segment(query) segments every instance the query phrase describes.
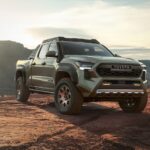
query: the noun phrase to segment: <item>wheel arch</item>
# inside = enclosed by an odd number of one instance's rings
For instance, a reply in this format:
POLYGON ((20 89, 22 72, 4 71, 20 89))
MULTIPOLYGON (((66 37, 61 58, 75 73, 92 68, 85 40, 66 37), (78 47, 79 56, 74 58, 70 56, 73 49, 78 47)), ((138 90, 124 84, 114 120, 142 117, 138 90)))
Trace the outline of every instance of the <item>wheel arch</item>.
POLYGON ((23 77, 23 81, 26 82, 26 76, 25 71, 23 67, 18 67, 16 70, 15 79, 16 81, 18 77, 23 77))
POLYGON ((57 84, 60 79, 65 78, 66 78, 66 77, 71 79, 73 83, 77 84, 78 82, 78 76, 76 70, 76 68, 71 64, 61 64, 57 70, 55 77, 55 86, 57 84))

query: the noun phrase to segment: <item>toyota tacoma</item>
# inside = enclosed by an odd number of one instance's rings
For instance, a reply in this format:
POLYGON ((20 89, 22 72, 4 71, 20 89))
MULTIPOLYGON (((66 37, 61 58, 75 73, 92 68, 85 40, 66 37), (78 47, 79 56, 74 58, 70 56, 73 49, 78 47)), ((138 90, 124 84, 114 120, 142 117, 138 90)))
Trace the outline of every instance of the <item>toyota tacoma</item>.
POLYGON ((71 38, 57 37, 50 39, 44 40, 41 45, 37 49, 35 54, 30 56, 28 60, 21 60, 17 61, 16 68, 16 74, 15 78, 16 82, 16 99, 22 102, 27 102, 29 97, 30 93, 43 93, 47 94, 54 95, 55 106, 60 113, 67 114, 76 114, 80 113, 82 106, 83 102, 110 101, 116 101, 124 112, 142 112, 146 106, 148 98, 147 91, 147 80, 146 75, 147 73, 145 65, 135 60, 127 58, 122 57, 112 53, 107 47, 103 45, 98 41, 94 39, 85 39, 71 38))

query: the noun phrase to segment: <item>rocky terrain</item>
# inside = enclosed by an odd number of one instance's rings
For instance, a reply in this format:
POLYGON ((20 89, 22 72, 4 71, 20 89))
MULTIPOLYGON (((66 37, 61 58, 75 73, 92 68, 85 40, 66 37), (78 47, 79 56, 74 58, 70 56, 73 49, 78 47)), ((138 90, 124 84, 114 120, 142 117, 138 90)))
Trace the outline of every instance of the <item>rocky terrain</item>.
POLYGON ((82 149, 89 150, 94 149, 111 150, 138 149, 150 149, 150 100, 144 112, 140 114, 130 114, 122 112, 117 104, 118 103, 109 103, 104 102, 94 103, 85 103, 82 110, 81 114, 76 116, 68 116, 59 114, 54 107, 53 98, 46 95, 32 95, 28 103, 24 104, 16 101, 14 97, 6 97, 0 98, 0 150, 49 150, 53 149, 62 150, 75 150, 82 149))

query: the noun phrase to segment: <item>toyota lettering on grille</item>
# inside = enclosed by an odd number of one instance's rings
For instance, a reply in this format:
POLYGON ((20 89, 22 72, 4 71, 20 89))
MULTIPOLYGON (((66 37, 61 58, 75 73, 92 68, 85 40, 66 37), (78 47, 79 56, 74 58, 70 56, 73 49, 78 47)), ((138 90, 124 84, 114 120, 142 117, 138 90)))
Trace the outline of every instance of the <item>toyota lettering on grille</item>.
POLYGON ((132 71, 132 67, 129 65, 112 65, 111 70, 112 71, 132 71))

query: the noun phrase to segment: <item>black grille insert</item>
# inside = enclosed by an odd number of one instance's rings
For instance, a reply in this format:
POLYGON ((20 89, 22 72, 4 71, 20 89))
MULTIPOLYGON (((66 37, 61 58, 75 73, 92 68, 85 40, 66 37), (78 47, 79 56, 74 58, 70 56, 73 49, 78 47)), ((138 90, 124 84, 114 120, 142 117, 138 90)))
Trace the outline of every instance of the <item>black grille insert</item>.
POLYGON ((140 65, 132 65, 126 64, 128 65, 124 64, 102 64, 98 66, 97 69, 96 68, 98 74, 103 77, 140 77, 141 73, 142 73, 142 69, 140 65))

